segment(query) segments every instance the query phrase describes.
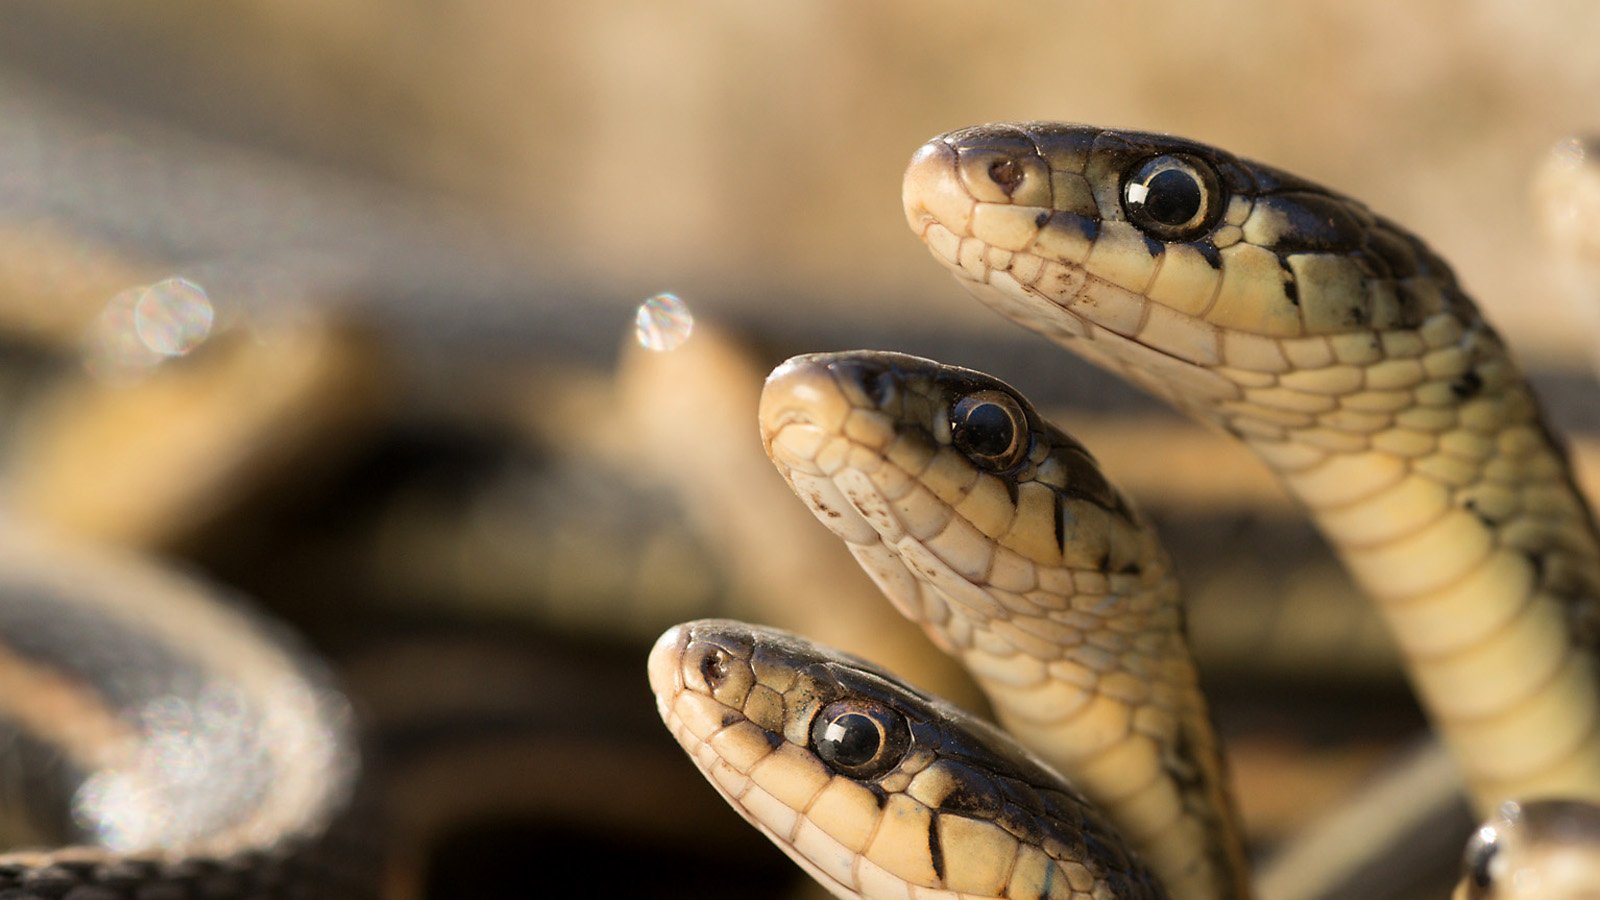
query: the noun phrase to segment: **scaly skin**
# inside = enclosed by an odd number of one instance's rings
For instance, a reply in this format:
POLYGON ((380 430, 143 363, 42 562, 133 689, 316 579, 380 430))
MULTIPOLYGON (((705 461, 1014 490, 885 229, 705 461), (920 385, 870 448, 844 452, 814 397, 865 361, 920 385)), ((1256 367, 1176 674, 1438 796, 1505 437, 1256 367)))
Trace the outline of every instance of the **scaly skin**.
POLYGON ((1157 900, 1166 896, 1147 867, 1127 851, 1122 839, 1080 795, 1003 733, 948 704, 912 689, 879 668, 783 632, 724 620, 700 620, 668 629, 649 654, 649 679, 663 720, 704 774, 731 805, 836 896, 852 900, 1157 900), (879 725, 853 735, 859 755, 844 759, 823 744, 865 724, 868 716, 879 725))
POLYGON ((1072 780, 1119 828, 1177 898, 1247 897, 1248 867, 1220 753, 1185 637, 1182 610, 1168 560, 1153 532, 1102 474, 1084 447, 1041 419, 1012 388, 984 374, 901 354, 862 351, 794 357, 773 372, 763 392, 759 416, 767 452, 796 493, 847 546, 897 608, 974 673, 1008 732, 1072 780), (975 407, 988 411, 988 451, 967 416, 975 407))
POLYGON ((1444 263, 1417 238, 1354 201, 1288 174, 1182 139, 1071 124, 987 125, 943 135, 918 149, 905 176, 904 203, 909 224, 973 294, 993 308, 1244 440, 1302 502, 1389 622, 1422 702, 1459 761, 1478 809, 1486 815, 1506 799, 1545 796, 1600 798, 1600 700, 1595 643, 1600 630, 1600 554, 1592 518, 1519 370, 1444 263), (1147 160, 1180 156, 1212 179, 1195 222, 1163 232, 1135 213, 1142 201, 1129 191, 1147 160))

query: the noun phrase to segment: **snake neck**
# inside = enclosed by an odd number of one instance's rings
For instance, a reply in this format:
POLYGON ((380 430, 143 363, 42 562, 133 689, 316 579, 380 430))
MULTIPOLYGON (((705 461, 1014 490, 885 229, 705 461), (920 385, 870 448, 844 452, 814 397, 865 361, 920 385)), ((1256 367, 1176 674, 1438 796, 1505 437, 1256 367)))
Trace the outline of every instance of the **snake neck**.
POLYGON ((1220 752, 1185 638, 1183 614, 1168 559, 1154 532, 1079 443, 1041 419, 1015 391, 987 376, 901 355, 865 352, 798 356, 770 375, 762 403, 763 432, 771 455, 795 492, 846 545, 890 601, 973 673, 1011 734, 1067 776, 1103 809, 1178 898, 1245 897, 1247 868, 1220 752), (963 411, 976 408, 1010 425, 979 440, 963 411))
MULTIPOLYGON (((1106 570, 1107 556, 1081 568, 1058 565, 1034 567, 1031 586, 1007 581, 1003 572, 981 579, 960 571, 942 548, 906 535, 895 541, 858 540, 848 543, 851 552, 892 602, 973 673, 1008 731, 1063 773, 1103 809, 1178 898, 1247 897, 1249 871, 1226 769, 1186 638, 1182 609, 1168 559, 1147 526, 1141 523, 1121 540, 1115 570, 1106 570)), ((814 483, 800 494, 830 510, 885 509, 892 502, 873 492, 865 478, 848 478, 839 498, 830 500, 814 483)), ((1081 501, 1066 500, 1084 519, 1093 514, 1081 501)))
POLYGON ((1201 421, 1238 436, 1279 475, 1386 618, 1423 705, 1460 762, 1477 808, 1486 814, 1507 798, 1547 795, 1600 797, 1600 691, 1595 650, 1600 631, 1600 540, 1562 449, 1548 432, 1530 388, 1492 328, 1458 308, 1438 311, 1412 328, 1240 343, 1230 365, 1202 366, 1162 352, 1057 308, 1029 302, 991 286, 968 281, 969 289, 992 306, 1162 397, 1201 421))
MULTIPOLYGON (((1086 584, 1037 617, 926 626, 936 640, 960 631, 956 653, 977 678, 1006 729, 1072 779, 1107 812, 1162 877, 1174 898, 1249 897, 1248 866, 1222 752, 1187 642, 1176 585, 1157 547, 1155 556, 1137 576, 1108 577, 1100 590, 1086 584)), ((949 603, 936 586, 920 581, 920 600, 925 610, 949 603)))
POLYGON ((1263 415, 1252 409, 1230 422, 1303 504, 1390 625, 1422 703, 1457 756, 1478 809, 1488 812, 1507 799, 1555 794, 1593 798, 1600 794, 1600 692, 1597 688, 1595 623, 1600 612, 1600 556, 1592 516, 1575 485, 1564 453, 1544 428, 1535 399, 1492 333, 1485 329, 1412 357, 1387 359, 1364 366, 1365 387, 1339 395, 1338 428, 1302 422, 1303 413, 1285 409, 1308 398, 1308 391, 1283 392, 1263 415))

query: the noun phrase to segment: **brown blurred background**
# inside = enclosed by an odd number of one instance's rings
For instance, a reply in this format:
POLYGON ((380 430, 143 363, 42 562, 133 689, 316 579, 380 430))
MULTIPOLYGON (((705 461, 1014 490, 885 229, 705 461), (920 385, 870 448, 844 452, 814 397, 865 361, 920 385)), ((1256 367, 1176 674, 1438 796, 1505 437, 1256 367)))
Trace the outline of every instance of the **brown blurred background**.
POLYGON ((876 315, 892 321, 932 315, 997 332, 999 321, 975 311, 905 235, 897 205, 899 173, 912 148, 931 134, 968 123, 1009 118, 1056 118, 1167 130, 1210 141, 1338 186, 1419 230, 1446 254, 1508 332, 1570 352, 1561 316, 1527 307, 1545 294, 1525 188, 1527 174, 1554 140, 1592 124, 1600 60, 1591 50, 1600 11, 1577 0, 1528 7, 1508 0, 1297 6, 1241 0, 1200 6, 1066 2, 1017 4, 995 11, 974 3, 702 2, 581 5, 514 2, 325 4, 309 2, 120 4, 71 1, 12 5, 0 43, 7 68, 49 90, 91 97, 122 114, 148 115, 194 133, 392 184, 438 192, 494 223, 548 279, 575 280, 594 296, 629 300, 672 287, 703 309, 801 313, 876 315))
MULTIPOLYGON (((873 345, 991 370, 1053 409, 1163 525, 1189 584, 1196 640, 1236 754, 1242 799, 1261 848, 1284 839, 1375 771, 1421 728, 1372 620, 1298 515, 1242 454, 982 310, 932 262, 902 222, 898 179, 911 150, 935 132, 994 119, 1066 119, 1182 133, 1338 187, 1417 230, 1447 258, 1526 361, 1589 467, 1600 426, 1588 356, 1596 341, 1537 226, 1527 186, 1555 143, 1600 119, 1600 7, 1583 2, 1218 3, 684 2, 671 3, 171 2, 157 5, 58 0, 8 5, 0 35, 0 322, 6 499, 16 516, 177 558, 251 592, 340 661, 401 770, 425 787, 399 797, 414 896, 525 896, 515 861, 595 806, 527 770, 605 756, 542 745, 538 691, 485 711, 482 696, 566 671, 602 711, 637 716, 663 771, 689 778, 644 809, 603 814, 584 840, 653 846, 685 796, 716 807, 650 720, 641 651, 664 624, 701 614, 734 614, 801 629, 971 695, 913 634, 886 648, 863 642, 891 614, 760 460, 753 417, 760 376, 786 353, 873 345), (177 275, 201 285, 218 313, 215 336, 190 355, 111 382, 84 372, 106 304, 121 291, 177 275), (687 300, 702 327, 679 354, 624 353, 637 303, 668 289, 687 300), (460 727, 400 728, 420 652, 460 727), (819 620, 799 612, 818 597, 848 600, 819 620), (472 790, 450 758, 477 759, 472 790)), ((697 848, 709 858, 744 832, 726 821, 697 848)))

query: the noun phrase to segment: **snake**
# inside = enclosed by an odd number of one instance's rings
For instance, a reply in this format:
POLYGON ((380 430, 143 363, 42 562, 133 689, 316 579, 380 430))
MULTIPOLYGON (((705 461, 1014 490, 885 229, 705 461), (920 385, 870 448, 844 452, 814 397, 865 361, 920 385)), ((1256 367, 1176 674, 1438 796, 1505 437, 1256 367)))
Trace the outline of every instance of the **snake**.
POLYGON ((1244 442, 1297 498, 1379 610, 1396 642, 1420 702, 1457 761, 1477 811, 1486 816, 1507 800, 1600 797, 1600 696, 1595 647, 1600 631, 1600 549, 1592 514, 1575 486, 1567 459, 1509 351, 1441 258, 1414 234, 1355 200, 1291 174, 1182 137, 1071 124, 1032 122, 983 125, 942 134, 916 149, 905 174, 901 199, 909 226, 973 296, 1001 314, 1105 367, 1244 442))
MULTIPOLYGON (((784 631, 730 620, 704 619, 673 626, 661 635, 647 657, 648 678, 661 719, 719 794, 830 892, 842 898, 962 898, 1138 900, 1170 896, 1161 881, 1093 802, 1005 731, 909 684, 875 664, 784 631)), ((1535 800, 1506 803, 1467 840, 1454 900, 1591 900, 1600 881, 1600 805, 1578 800, 1535 800)))
POLYGON ((727 620, 698 620, 669 628, 648 655, 648 677, 664 722, 725 800, 838 897, 949 898, 1154 900, 1167 894, 1093 805, 1002 732, 957 707, 920 692, 869 662, 825 648, 788 633, 727 620))
POLYGON ((1079 786, 1180 898, 1248 896, 1248 865, 1219 747, 1184 633, 1184 620, 1172 567, 1154 532, 1081 444, 1040 417, 1027 399, 1002 381, 975 371, 898 353, 860 351, 797 356, 773 370, 763 391, 758 416, 769 456, 797 495, 845 544, 895 607, 974 674, 1007 731, 1079 786))
POLYGON ((377 845, 358 789, 361 768, 351 709, 327 672, 291 634, 207 583, 129 554, 72 543, 12 523, 0 523, 0 841, 0 895, 19 900, 145 900, 149 898, 356 898, 376 896, 377 845))

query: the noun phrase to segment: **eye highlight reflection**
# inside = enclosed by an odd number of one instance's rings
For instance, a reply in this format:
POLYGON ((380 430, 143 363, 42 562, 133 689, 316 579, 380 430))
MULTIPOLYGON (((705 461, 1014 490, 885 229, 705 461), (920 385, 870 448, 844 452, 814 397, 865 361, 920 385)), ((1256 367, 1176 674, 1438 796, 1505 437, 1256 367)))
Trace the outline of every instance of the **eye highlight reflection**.
POLYGON ((864 701, 839 701, 827 707, 816 717, 811 730, 812 746, 818 757, 835 770, 854 778, 875 778, 893 769, 904 756, 909 746, 909 731, 903 715, 883 705, 864 701))

